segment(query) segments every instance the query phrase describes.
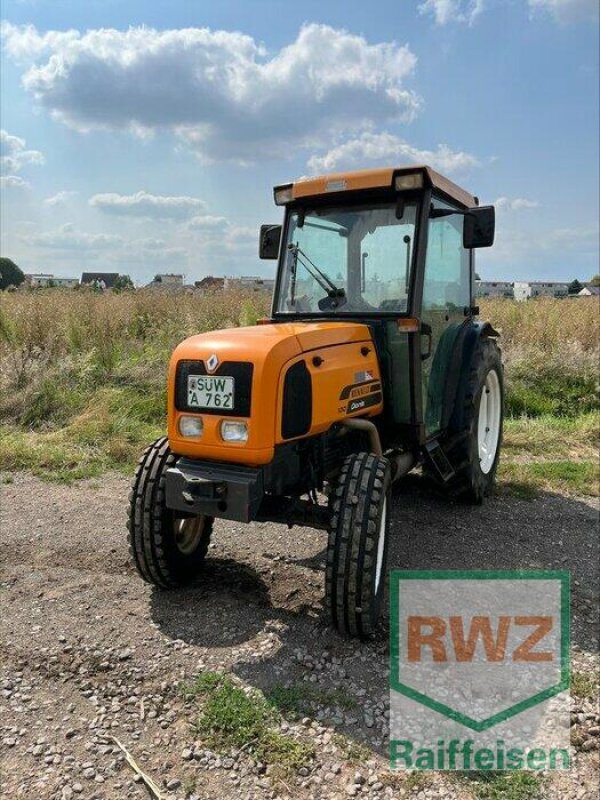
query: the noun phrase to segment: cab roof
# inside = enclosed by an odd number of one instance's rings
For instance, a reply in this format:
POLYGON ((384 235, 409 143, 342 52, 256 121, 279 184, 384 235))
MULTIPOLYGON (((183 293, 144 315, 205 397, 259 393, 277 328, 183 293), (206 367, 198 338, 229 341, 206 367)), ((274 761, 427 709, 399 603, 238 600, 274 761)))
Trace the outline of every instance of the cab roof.
POLYGON ((275 187, 275 191, 286 188, 292 189, 290 200, 306 198, 327 194, 387 188, 393 189, 396 176, 421 174, 423 178, 423 186, 428 186, 438 190, 463 207, 472 207, 478 205, 477 198, 427 165, 411 165, 407 166, 380 168, 338 173, 300 179, 291 184, 275 187))

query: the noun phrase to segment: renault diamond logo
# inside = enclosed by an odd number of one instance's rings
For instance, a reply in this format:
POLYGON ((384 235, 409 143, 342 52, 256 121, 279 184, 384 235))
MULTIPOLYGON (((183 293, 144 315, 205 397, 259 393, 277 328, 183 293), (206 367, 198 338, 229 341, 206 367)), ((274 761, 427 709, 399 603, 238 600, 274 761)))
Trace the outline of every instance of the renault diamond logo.
POLYGON ((220 363, 216 354, 212 354, 205 363, 208 371, 210 372, 214 372, 220 363))

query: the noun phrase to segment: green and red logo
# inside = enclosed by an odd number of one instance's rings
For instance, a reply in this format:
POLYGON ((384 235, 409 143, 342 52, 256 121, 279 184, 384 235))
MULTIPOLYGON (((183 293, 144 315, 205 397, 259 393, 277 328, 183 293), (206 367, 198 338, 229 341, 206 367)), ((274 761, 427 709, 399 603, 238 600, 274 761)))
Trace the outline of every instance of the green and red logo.
MULTIPOLYGON (((480 768, 472 758, 473 767, 456 758, 457 743, 453 744, 455 765, 449 765, 448 743, 469 736, 467 751, 477 753, 478 744, 494 753, 493 768, 560 768, 568 765, 568 722, 565 737, 564 718, 569 685, 569 574, 555 571, 393 571, 390 577, 391 656, 390 683, 391 711, 390 734, 392 761, 396 752, 408 752, 406 743, 410 743, 412 754, 421 748, 439 750, 448 757, 434 761, 432 766, 426 758, 421 768, 463 769, 480 768), (557 749, 566 744, 567 758, 544 759, 544 766, 531 766, 526 753, 545 747, 557 749), (524 751, 519 767, 506 765, 506 748, 524 751), (405 742, 404 750, 393 743, 405 742)), ((406 768, 419 768, 412 760, 406 768)))

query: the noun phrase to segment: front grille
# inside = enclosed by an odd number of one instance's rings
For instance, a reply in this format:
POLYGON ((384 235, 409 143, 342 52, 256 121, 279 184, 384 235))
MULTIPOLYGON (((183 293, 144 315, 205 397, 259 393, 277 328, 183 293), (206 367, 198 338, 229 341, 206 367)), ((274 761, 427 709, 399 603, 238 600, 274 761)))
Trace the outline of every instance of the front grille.
POLYGON ((223 362, 214 372, 208 373, 202 360, 183 360, 178 362, 176 370, 175 401, 175 406, 178 411, 187 411, 195 413, 233 417, 250 417, 251 411, 251 393, 253 370, 253 364, 248 362, 223 362), (214 376, 224 376, 234 378, 235 383, 234 398, 234 407, 224 412, 224 409, 200 409, 188 406, 187 397, 188 375, 200 376, 209 375, 214 376))

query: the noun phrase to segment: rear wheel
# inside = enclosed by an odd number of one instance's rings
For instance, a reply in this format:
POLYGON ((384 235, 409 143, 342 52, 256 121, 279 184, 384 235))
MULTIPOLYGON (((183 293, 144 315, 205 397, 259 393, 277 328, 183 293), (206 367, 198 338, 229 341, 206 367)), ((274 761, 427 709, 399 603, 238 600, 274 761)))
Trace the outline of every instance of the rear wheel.
POLYGON ((326 580, 326 605, 332 624, 343 634, 365 638, 372 634, 377 625, 384 591, 387 557, 389 525, 391 470, 388 460, 366 452, 361 452, 347 457, 338 478, 337 485, 330 496, 331 520, 327 551, 326 580))
POLYGON ((456 473, 445 486, 452 494, 479 505, 494 486, 502 442, 504 401, 503 372, 500 350, 494 339, 485 338, 480 341, 469 378, 463 415, 464 426, 462 431, 450 432, 446 442, 441 441, 446 453, 456 473))
POLYGON ((129 533, 128 537, 130 553, 136 569, 144 580, 162 588, 170 588, 185 584, 197 576, 204 563, 212 531, 213 518, 205 516, 181 517, 165 506, 165 471, 175 463, 175 457, 170 451, 166 437, 161 437, 146 449, 137 466, 130 496, 130 505, 128 525, 129 533))

